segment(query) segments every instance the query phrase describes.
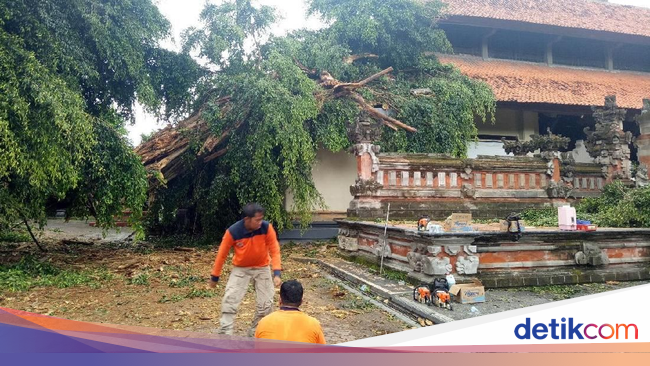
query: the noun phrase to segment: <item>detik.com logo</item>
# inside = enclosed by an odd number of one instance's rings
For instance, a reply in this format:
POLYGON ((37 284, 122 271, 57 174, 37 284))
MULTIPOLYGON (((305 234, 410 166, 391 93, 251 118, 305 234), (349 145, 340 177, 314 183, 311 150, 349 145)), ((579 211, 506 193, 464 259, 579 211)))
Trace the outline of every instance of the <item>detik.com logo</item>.
POLYGON ((588 324, 583 327, 584 323, 575 323, 573 318, 562 318, 560 323, 555 319, 551 319, 550 323, 546 324, 542 323, 531 325, 531 319, 526 317, 526 322, 516 326, 514 330, 515 336, 519 339, 531 339, 531 336, 536 339, 540 340, 545 339, 550 336, 551 339, 588 339, 592 340, 598 338, 607 340, 615 337, 615 339, 638 339, 638 327, 634 324, 615 324, 617 325, 605 324, 600 325, 594 324, 588 324))

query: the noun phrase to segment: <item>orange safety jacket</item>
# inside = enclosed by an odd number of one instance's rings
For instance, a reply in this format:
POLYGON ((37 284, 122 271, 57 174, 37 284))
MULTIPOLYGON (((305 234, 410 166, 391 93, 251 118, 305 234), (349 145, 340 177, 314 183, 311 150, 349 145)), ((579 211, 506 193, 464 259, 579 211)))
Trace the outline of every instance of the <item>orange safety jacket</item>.
POLYGON ((281 272, 281 266, 280 249, 276 233, 272 225, 268 221, 263 221, 260 228, 251 232, 246 229, 243 220, 241 220, 229 227, 224 235, 215 260, 211 275, 213 281, 218 281, 222 271, 223 266, 231 248, 234 247, 233 265, 239 267, 264 267, 271 264, 275 276, 280 276, 281 272))

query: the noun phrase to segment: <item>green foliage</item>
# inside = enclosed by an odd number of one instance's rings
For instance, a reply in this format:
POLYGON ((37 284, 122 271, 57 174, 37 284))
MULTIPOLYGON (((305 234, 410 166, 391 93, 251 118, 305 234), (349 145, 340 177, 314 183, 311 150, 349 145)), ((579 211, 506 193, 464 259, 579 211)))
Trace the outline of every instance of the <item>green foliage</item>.
POLYGON ((114 216, 126 206, 133 210, 135 221, 139 218, 145 200, 146 188, 145 173, 126 138, 124 123, 133 119, 134 102, 138 101, 150 111, 169 117, 186 112, 191 102, 188 92, 205 73, 189 56, 158 49, 159 41, 169 35, 169 24, 150 0, 113 1, 97 0, 73 0, 64 2, 49 0, 8 0, 0 3, 0 228, 6 228, 17 221, 32 220, 44 224, 46 203, 65 199, 73 209, 69 214, 97 216, 98 223, 104 227, 112 226, 114 216))
POLYGON ((201 164, 188 154, 185 166, 186 176, 173 179, 166 188, 158 190, 149 223, 150 228, 161 231, 180 230, 200 231, 215 239, 237 218, 240 208, 246 203, 256 201, 267 207, 266 217, 279 229, 290 227, 292 220, 297 218, 305 228, 310 222, 312 210, 323 207, 323 201, 312 180, 312 169, 319 146, 337 152, 350 146, 346 129, 359 113, 360 106, 345 96, 334 96, 298 64, 320 73, 325 70, 341 82, 358 82, 388 67, 394 67, 392 78, 383 77, 357 90, 369 104, 386 106, 396 117, 419 129, 418 133, 395 132, 385 128, 381 151, 436 152, 462 156, 466 154, 467 142, 476 138, 475 115, 484 121, 495 111, 494 95, 486 84, 469 79, 453 68, 439 64, 431 52, 446 52, 451 50, 443 32, 434 25, 442 4, 437 1, 423 2, 411 0, 313 0, 309 2, 311 13, 320 16, 329 25, 317 31, 300 30, 283 37, 269 37, 268 32, 276 17, 271 7, 254 7, 249 0, 229 0, 217 5, 207 5, 201 16, 202 27, 189 29, 185 34, 185 52, 196 51, 212 63, 208 68, 219 71, 203 79, 196 105, 216 136, 230 130, 226 154, 208 164, 201 164), (178 208, 186 208, 193 221, 190 226, 179 223, 176 214, 178 208), (430 88, 432 94, 414 97, 410 90, 415 88, 430 88), (378 56, 346 62, 346 57, 368 53, 378 56), (293 204, 285 210, 286 192, 291 192, 293 204), (230 97, 227 103, 215 103, 226 95, 230 97))
POLYGON ((190 291, 185 297, 189 299, 198 298, 212 298, 216 296, 216 292, 214 290, 206 289, 197 289, 195 288, 191 290, 190 291))
POLYGON ((88 286, 92 288, 99 288, 104 282, 112 280, 113 275, 105 270, 87 270, 79 271, 62 269, 48 262, 42 262, 32 256, 25 256, 19 262, 14 265, 6 266, 0 266, 0 289, 13 292, 26 291, 35 287, 49 287, 66 288, 78 286, 88 286))
POLYGON ((174 303, 179 302, 184 300, 185 298, 184 296, 177 294, 175 294, 170 296, 164 295, 158 300, 158 303, 174 303))
POLYGON ((132 285, 148 286, 150 284, 149 280, 151 276, 147 273, 141 273, 129 279, 128 283, 132 285))
MULTIPOLYGON (((650 227, 650 187, 636 188, 627 187, 622 181, 616 181, 605 186, 600 197, 583 199, 575 206, 578 219, 587 220, 601 227, 650 227)), ((523 219, 533 226, 557 226, 557 208, 550 208, 545 210, 529 210, 523 213, 523 219)))
POLYGON ((580 212, 590 216, 596 225, 607 227, 650 227, 650 187, 636 188, 626 187, 622 181, 616 181, 604 187, 602 195, 596 198, 589 198, 582 201, 578 208, 580 212))
POLYGON ((29 234, 23 232, 13 231, 0 231, 0 243, 5 242, 10 243, 14 243, 29 242, 32 240, 29 234))
POLYGON ((526 210, 522 213, 521 217, 525 222, 526 226, 553 227, 558 227, 558 212, 557 208, 553 207, 541 209, 532 209, 526 210))

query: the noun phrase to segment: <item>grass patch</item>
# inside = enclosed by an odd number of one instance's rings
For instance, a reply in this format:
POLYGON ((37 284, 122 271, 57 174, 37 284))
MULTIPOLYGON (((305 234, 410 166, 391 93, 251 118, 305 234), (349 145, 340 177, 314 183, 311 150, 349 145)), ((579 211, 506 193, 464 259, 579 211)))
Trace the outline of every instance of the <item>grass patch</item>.
POLYGON ((16 231, 2 231, 0 234, 0 243, 14 243, 31 242, 32 240, 30 236, 26 232, 16 231))
POLYGON ((205 278, 193 275, 183 275, 185 276, 181 276, 177 279, 170 279, 169 283, 169 287, 176 288, 178 288, 191 287, 193 284, 205 281, 205 278))
POLYGON ((370 301, 363 299, 359 298, 355 298, 350 301, 347 301, 340 305, 340 308, 348 310, 352 310, 369 311, 374 309, 375 307, 370 301))
POLYGON ((212 298, 216 296, 216 292, 212 290, 206 289, 192 289, 185 297, 189 299, 198 298, 212 298))
POLYGON ((511 291, 524 291, 531 292, 538 295, 550 295, 558 299, 568 299, 573 297, 583 291, 582 285, 549 285, 545 286, 523 287, 511 289, 511 291))
MULTIPOLYGON (((341 258, 354 263, 362 265, 368 268, 369 272, 379 276, 380 269, 380 265, 372 261, 361 256, 341 256, 341 258)), ((384 266, 383 271, 382 277, 391 280, 395 281, 399 281, 410 282, 407 273, 402 272, 391 269, 384 266)))
POLYGON ((147 273, 141 273, 129 279, 129 284, 134 285, 146 286, 150 285, 150 275, 147 273))
POLYGON ((158 303, 174 303, 179 302, 185 299, 185 296, 184 296, 176 294, 170 296, 164 295, 158 301, 158 303))
POLYGON ((6 290, 12 292, 26 291, 35 287, 47 287, 66 288, 80 286, 88 286, 92 288, 100 288, 103 282, 109 281, 113 279, 113 275, 105 269, 95 270, 85 270, 81 271, 62 269, 48 262, 42 262, 31 256, 25 256, 18 263, 8 266, 0 266, 0 289, 6 290))
POLYGON ((169 235, 171 236, 153 237, 149 238, 148 242, 152 244, 155 248, 162 249, 171 249, 177 247, 208 248, 210 248, 219 245, 219 241, 202 236, 180 235, 169 235))

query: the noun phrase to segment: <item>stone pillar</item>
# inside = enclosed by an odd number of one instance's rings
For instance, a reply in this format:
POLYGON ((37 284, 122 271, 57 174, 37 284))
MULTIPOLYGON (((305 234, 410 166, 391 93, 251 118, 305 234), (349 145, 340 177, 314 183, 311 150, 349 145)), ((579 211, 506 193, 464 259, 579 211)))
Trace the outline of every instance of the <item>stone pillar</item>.
POLYGON ((358 176, 354 185, 350 187, 350 191, 353 197, 348 214, 355 216, 363 216, 362 211, 368 211, 367 214, 372 215, 372 211, 380 208, 378 200, 372 199, 372 195, 384 185, 376 181, 376 174, 379 169, 379 160, 377 155, 380 151, 380 146, 373 144, 381 138, 382 127, 381 123, 371 118, 367 113, 362 111, 354 122, 349 125, 348 132, 348 137, 354 144, 351 150, 356 155, 357 161, 357 170, 358 176))
POLYGON ((599 164, 603 165, 603 175, 609 183, 614 179, 622 179, 626 180, 631 178, 631 171, 630 152, 629 145, 632 141, 632 133, 623 131, 623 124, 627 111, 617 107, 615 96, 609 96, 605 98, 605 108, 593 107, 594 115, 596 122, 595 131, 585 127, 585 133, 588 137, 585 141, 585 146, 590 155, 599 164))
POLYGON ((646 99, 642 102, 644 106, 641 114, 635 119, 640 128, 640 135, 637 139, 639 165, 636 176, 636 182, 637 186, 644 186, 648 185, 648 167, 650 167, 650 99, 646 99))

